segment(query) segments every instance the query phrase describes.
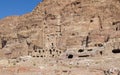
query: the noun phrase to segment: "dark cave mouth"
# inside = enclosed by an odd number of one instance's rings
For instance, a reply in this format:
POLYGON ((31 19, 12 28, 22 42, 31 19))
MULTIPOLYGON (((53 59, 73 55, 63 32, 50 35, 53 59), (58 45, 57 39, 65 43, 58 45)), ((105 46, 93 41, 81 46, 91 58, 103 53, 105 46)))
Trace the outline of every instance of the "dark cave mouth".
POLYGON ((118 54, 116 53, 120 53, 120 49, 114 49, 113 48, 112 53, 118 54))
POLYGON ((68 59, 72 59, 73 57, 72 53, 71 55, 70 53, 68 56, 68 59))

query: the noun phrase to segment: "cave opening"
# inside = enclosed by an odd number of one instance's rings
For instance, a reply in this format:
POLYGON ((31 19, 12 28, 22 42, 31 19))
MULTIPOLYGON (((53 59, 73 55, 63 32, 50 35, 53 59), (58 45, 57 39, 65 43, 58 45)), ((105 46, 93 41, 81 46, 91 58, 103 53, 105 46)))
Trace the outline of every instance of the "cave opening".
POLYGON ((36 56, 31 56, 34 57, 36 56))
POLYGON ((36 57, 39 58, 39 56, 36 57))
POLYGON ((79 49, 78 52, 84 52, 84 50, 83 49, 79 49))
POLYGON ((7 42, 6 40, 2 40, 2 48, 4 48, 6 46, 7 42))
POLYGON ((99 47, 103 47, 103 44, 98 44, 99 47))
POLYGON ((104 52, 100 51, 100 55, 104 54, 102 53, 104 52))
POLYGON ((43 55, 39 56, 42 57, 43 57, 43 55))
POLYGON ((94 20, 90 20, 91 24, 93 21, 94 20))
POLYGON ((119 53, 120 53, 120 49, 114 49, 113 48, 112 53, 116 53, 114 54, 119 53))
POLYGON ((41 53, 41 50, 39 50, 39 53, 41 53))
POLYGON ((72 59, 73 57, 72 53, 71 55, 70 53, 68 56, 68 59, 72 59))
POLYGON ((50 50, 50 54, 52 54, 52 50, 50 48, 49 52, 50 50))

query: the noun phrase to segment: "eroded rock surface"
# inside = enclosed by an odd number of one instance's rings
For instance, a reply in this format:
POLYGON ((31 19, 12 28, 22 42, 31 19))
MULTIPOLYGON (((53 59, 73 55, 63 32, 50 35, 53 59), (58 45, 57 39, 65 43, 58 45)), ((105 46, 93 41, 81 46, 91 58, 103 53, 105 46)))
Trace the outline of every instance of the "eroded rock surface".
POLYGON ((59 75, 120 75, 120 39, 120 1, 118 0, 45 0, 39 4, 38 5, 33 11, 27 14, 20 16, 13 16, 7 17, 1 20, 0 21, 0 59, 1 57, 0 64, 0 74, 3 75, 59 75))

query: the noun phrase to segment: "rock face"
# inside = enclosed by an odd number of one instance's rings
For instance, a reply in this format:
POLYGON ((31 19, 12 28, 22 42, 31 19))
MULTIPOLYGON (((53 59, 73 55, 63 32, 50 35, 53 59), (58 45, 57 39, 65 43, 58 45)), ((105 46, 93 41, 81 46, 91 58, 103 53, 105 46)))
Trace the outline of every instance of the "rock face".
POLYGON ((3 75, 9 75, 15 73, 18 75, 28 75, 32 73, 34 73, 31 75, 38 75, 36 74, 43 75, 120 75, 120 62, 119 58, 120 54, 120 1, 118 0, 45 0, 37 6, 33 11, 27 14, 20 16, 15 16, 7 17, 1 20, 0 21, 0 56, 1 60, 0 61, 1 66, 3 66, 3 64, 1 64, 5 62, 4 66, 10 66, 10 67, 6 69, 6 73, 4 73, 3 67, 0 68, 1 69, 0 73, 3 75), (13 67, 14 65, 13 71, 9 70, 9 68, 13 67), (22 68, 21 70, 21 66, 25 66, 22 68))

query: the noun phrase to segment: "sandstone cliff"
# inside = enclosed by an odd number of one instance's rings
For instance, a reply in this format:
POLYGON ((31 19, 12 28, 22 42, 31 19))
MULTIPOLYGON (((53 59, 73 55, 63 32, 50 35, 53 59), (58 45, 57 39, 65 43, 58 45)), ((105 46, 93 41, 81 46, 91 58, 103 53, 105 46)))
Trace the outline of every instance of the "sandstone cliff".
MULTIPOLYGON (((27 56, 31 56, 33 58, 30 60, 38 61, 40 58, 42 62, 44 62, 49 60, 53 61, 57 61, 56 62, 59 65, 55 66, 58 67, 59 66, 62 70, 65 65, 67 70, 68 70, 72 67, 73 67, 72 72, 69 74, 65 74, 68 75, 79 75, 79 70, 74 67, 79 67, 79 69, 82 67, 87 68, 87 67, 91 68, 95 70, 93 73, 89 70, 86 70, 92 74, 90 75, 119 75, 119 71, 118 70, 110 74, 107 70, 111 72, 111 65, 115 67, 112 67, 113 68, 120 68, 119 62, 120 62, 118 59, 120 51, 120 1, 118 0, 45 0, 37 6, 33 11, 27 14, 20 16, 15 16, 7 17, 1 20, 0 21, 0 55, 1 59, 8 59, 12 60, 13 59, 18 60, 18 58, 27 56), (98 69, 102 69, 99 71, 95 71, 98 69), (70 62, 75 62, 71 65, 70 62), (86 60, 87 62, 89 64, 86 64, 86 60), (66 67, 71 66, 70 68, 66 67), (80 61, 81 59, 83 63, 80 61), (92 60, 94 61, 89 61, 92 60)), ((82 68, 81 75, 86 75, 86 73, 82 73, 86 71, 82 68)), ((33 64, 31 63, 26 61, 25 63, 20 63, 23 64, 30 63, 29 65, 33 64)), ((48 64, 55 63, 53 62, 49 62, 51 63, 45 63, 48 64)), ((35 64, 41 64, 37 62, 36 62, 35 64)), ((53 68, 55 67, 49 67, 51 68, 49 69, 53 68)), ((49 74, 45 74, 43 75, 47 75, 49 74)), ((55 75, 57 75, 56 72, 55 75)), ((15 62, 18 63, 20 62, 15 62)))

